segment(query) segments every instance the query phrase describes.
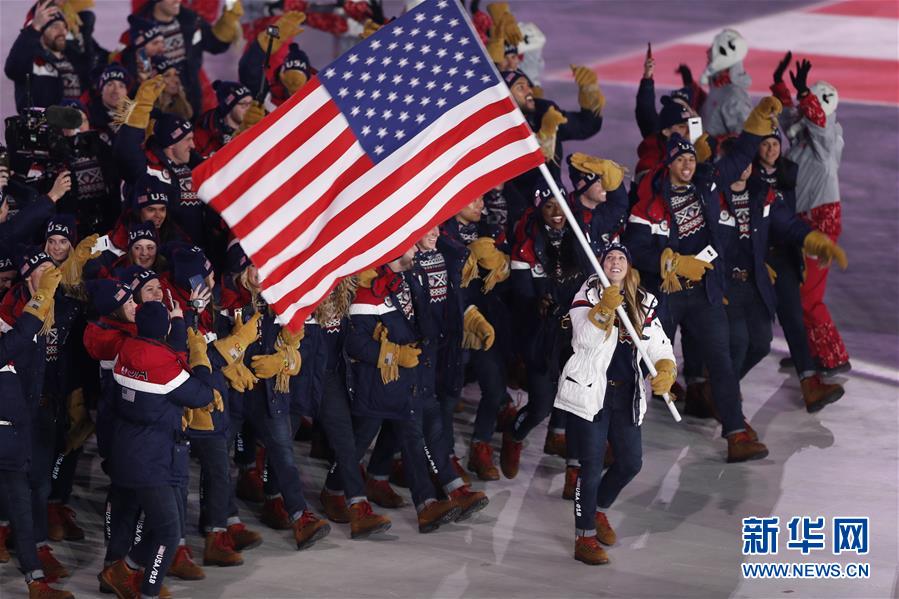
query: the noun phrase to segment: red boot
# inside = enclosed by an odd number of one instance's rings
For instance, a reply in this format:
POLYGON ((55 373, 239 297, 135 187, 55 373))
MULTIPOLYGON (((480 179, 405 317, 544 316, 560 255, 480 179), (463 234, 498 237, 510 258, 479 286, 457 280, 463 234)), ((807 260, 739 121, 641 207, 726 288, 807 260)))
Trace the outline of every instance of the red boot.
POLYGON ((65 567, 55 558, 49 545, 43 545, 37 548, 38 557, 45 575, 46 582, 51 583, 55 582, 59 579, 69 577, 69 573, 65 567))
POLYGON ((493 462, 493 449, 489 442, 472 441, 468 465, 468 469, 473 473, 477 475, 480 480, 489 481, 499 480, 500 477, 499 472, 493 462))
POLYGON ((510 432, 505 432, 503 437, 500 459, 501 470, 504 476, 508 479, 514 479, 517 475, 519 470, 521 454, 523 447, 523 441, 516 440, 510 432))
POLYGON ((0 563, 7 563, 10 559, 10 555, 8 550, 6 546, 6 542, 9 537, 11 533, 11 527, 4 525, 0 525, 0 563))
POLYGON ((201 580, 205 578, 205 574, 201 567, 194 562, 191 550, 187 545, 179 545, 176 551, 172 564, 169 569, 168 575, 184 580, 201 580))
POLYGON ((260 519, 266 525, 276 530, 286 530, 291 528, 290 516, 287 512, 285 507, 283 497, 279 496, 266 499, 261 512, 260 519))

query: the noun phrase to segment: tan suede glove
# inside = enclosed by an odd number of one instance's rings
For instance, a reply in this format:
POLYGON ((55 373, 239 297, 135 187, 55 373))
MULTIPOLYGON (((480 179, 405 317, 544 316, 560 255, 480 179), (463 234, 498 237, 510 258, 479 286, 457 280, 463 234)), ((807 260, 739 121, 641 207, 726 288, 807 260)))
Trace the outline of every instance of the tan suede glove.
MULTIPOLYGON (((481 237, 468 245, 471 255, 475 256, 478 266, 490 272, 484 279, 483 291, 488 294, 497 283, 504 281, 510 276, 510 257, 496 248, 495 241, 489 237, 481 237)), ((463 281, 466 276, 463 268, 463 281)))
POLYGON ((36 317, 42 322, 46 322, 53 317, 54 300, 54 296, 58 286, 62 278, 62 274, 58 268, 54 267, 45 271, 41 276, 39 284, 35 291, 24 307, 23 312, 31 314, 36 317))
MULTIPOLYGON (((297 11, 290 11, 283 14, 275 23, 279 30, 279 38, 273 39, 272 46, 272 53, 277 52, 284 44, 289 43, 291 39, 303 31, 302 25, 306 18, 304 13, 297 11)), ((264 52, 267 48, 269 39, 268 33, 264 30, 257 35, 257 40, 264 52)))
POLYGON ((246 111, 242 122, 240 126, 240 132, 245 131, 263 119, 266 115, 266 111, 260 102, 254 100, 246 111))
POLYGON ((366 39, 378 31, 382 26, 371 19, 369 19, 365 22, 363 30, 359 37, 361 41, 362 40, 366 39))
POLYGON ((707 162, 712 156, 711 148, 708 142, 708 133, 703 133, 697 140, 694 146, 696 153, 696 162, 707 162))
POLYGON ((226 9, 211 29, 213 34, 219 41, 229 44, 233 43, 239 39, 241 34, 240 19, 243 14, 243 9, 241 0, 237 0, 230 9, 226 9))
POLYGON ((782 104, 775 96, 768 96, 763 98, 753 109, 744 123, 743 130, 747 132, 760 136, 771 135, 777 127, 777 117, 782 111, 782 104))
POLYGON ((470 251, 463 266, 461 276, 461 287, 467 288, 471 282, 479 276, 478 260, 477 255, 472 251, 470 251))
POLYGON ((587 67, 583 66, 570 65, 573 74, 578 88, 578 100, 579 106, 583 109, 589 110, 598 116, 603 109, 605 104, 605 98, 599 86, 596 73, 587 67))
POLYGON ((224 376, 228 380, 229 384, 234 390, 242 393, 252 389, 258 381, 258 380, 240 359, 223 368, 221 371, 224 376))
POLYGON ((615 311, 622 303, 624 298, 618 285, 612 285, 602 290, 598 303, 591 308, 588 313, 588 320, 597 328, 608 333, 611 329, 614 319, 615 311))
POLYGON ((100 256, 100 252, 92 252, 92 248, 99 238, 99 234, 93 234, 80 241, 74 249, 70 251, 69 255, 65 261, 60 265, 60 270, 62 274, 62 284, 68 286, 73 287, 81 284, 83 267, 88 260, 96 258, 100 256))
POLYGON ((251 357, 251 367, 255 376, 260 379, 267 379, 273 377, 290 365, 285 354, 281 350, 271 354, 262 354, 251 357))
POLYGON ((398 358, 399 346, 395 343, 388 341, 388 330, 382 323, 378 323, 374 331, 373 336, 375 340, 380 342, 380 348, 377 365, 380 371, 382 383, 387 384, 398 380, 399 376, 399 367, 398 358))
POLYGON ((495 333, 494 329, 482 314, 476 307, 472 306, 465 313, 463 319, 463 334, 462 349, 484 350, 488 350, 493 346, 495 339, 495 333))
POLYGON ((845 251, 827 236, 819 231, 812 231, 804 238, 803 245, 803 249, 806 254, 818 257, 821 268, 828 268, 833 260, 836 260, 841 269, 845 270, 848 266, 848 261, 845 251))
POLYGON ((149 125, 150 113, 154 105, 161 94, 165 86, 162 75, 158 75, 149 79, 140 85, 134 99, 126 109, 126 116, 124 123, 135 128, 146 130, 149 125))
POLYGON ((667 359, 663 359, 655 362, 655 368, 657 373, 655 377, 652 377, 650 382, 652 391, 654 395, 662 396, 669 392, 677 376, 677 371, 675 363, 671 360, 667 359))
POLYGON ((214 341, 213 345, 223 358, 229 364, 239 360, 243 355, 246 349, 260 337, 258 324, 262 316, 261 313, 256 313, 244 324, 241 319, 236 319, 231 333, 228 337, 214 341))
POLYGON ((378 273, 376 269, 368 269, 361 272, 357 275, 358 286, 365 288, 371 288, 373 281, 378 277, 378 273))
POLYGON ((554 106, 551 106, 542 117, 540 128, 537 133, 537 138, 543 154, 546 160, 551 161, 555 160, 555 150, 557 131, 559 126, 568 122, 566 117, 554 106))
POLYGON ((188 328, 187 333, 187 342, 189 358, 189 364, 192 369, 197 367, 204 366, 211 370, 211 365, 207 353, 207 344, 204 336, 196 331, 192 328, 188 328))
POLYGON ((403 368, 413 368, 419 366, 419 356, 422 351, 416 344, 404 344, 397 346, 397 357, 398 365, 403 368))
POLYGON ((612 160, 597 158, 580 152, 576 152, 570 156, 572 166, 583 172, 595 174, 601 178, 601 186, 607 191, 612 191, 618 188, 623 181, 626 169, 612 160))
POLYGON ((714 266, 710 263, 698 259, 691 255, 681 255, 668 248, 664 249, 661 256, 660 272, 663 281, 661 287, 664 292, 671 293, 683 289, 676 277, 680 276, 694 282, 699 282, 708 270, 713 270, 714 266))
POLYGON ((280 73, 279 77, 290 95, 292 95, 302 88, 308 81, 306 74, 301 71, 295 70, 287 70, 280 73))

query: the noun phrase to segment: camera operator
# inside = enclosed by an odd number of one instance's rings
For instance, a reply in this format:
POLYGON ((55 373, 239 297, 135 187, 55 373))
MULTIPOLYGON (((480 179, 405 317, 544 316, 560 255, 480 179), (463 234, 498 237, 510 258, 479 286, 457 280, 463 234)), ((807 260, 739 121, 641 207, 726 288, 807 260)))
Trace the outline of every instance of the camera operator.
MULTIPOLYGON (((113 158, 111 145, 103 142, 98 132, 90 130, 84 105, 76 100, 64 100, 61 106, 53 106, 44 111, 29 108, 23 116, 7 120, 7 138, 10 142, 12 164, 17 173, 14 179, 40 193, 46 192, 57 175, 66 170, 71 174, 71 187, 58 202, 57 211, 74 215, 78 223, 78 231, 81 236, 108 230, 115 221, 121 209, 117 163, 113 158)), ((20 201, 28 198, 14 196, 20 201)))
POLYGON ((28 107, 47 107, 59 103, 65 98, 78 99, 88 87, 89 75, 93 60, 94 48, 93 43, 83 50, 75 43, 66 43, 69 30, 63 11, 50 0, 45 0, 37 6, 30 24, 23 28, 8 54, 5 65, 5 73, 15 84, 15 98, 17 110, 21 113, 28 107))
MULTIPOLYGON (((9 167, 7 150, 0 144, 0 250, 11 253, 17 245, 30 243, 47 220, 54 213, 55 203, 72 188, 71 175, 69 171, 62 171, 56 177, 51 188, 46 194, 37 196, 33 200, 23 204, 14 214, 11 214, 9 199, 17 196, 34 195, 34 190, 23 186, 12 193, 10 182, 11 171, 9 167)), ((6 273, 0 272, 0 277, 6 273)))

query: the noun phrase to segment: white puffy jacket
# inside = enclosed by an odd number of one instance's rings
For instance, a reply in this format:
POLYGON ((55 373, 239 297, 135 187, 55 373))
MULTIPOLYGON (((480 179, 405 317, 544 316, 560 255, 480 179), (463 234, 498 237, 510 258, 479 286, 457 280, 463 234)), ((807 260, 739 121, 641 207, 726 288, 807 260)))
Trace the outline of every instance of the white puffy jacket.
MULTIPOLYGON (((574 352, 563 368, 555 401, 555 407, 591 421, 602 408, 607 384, 606 374, 617 344, 619 330, 614 324, 609 335, 589 322, 587 313, 599 300, 600 293, 595 282, 598 278, 595 274, 587 280, 576 295, 569 313, 573 336, 572 343, 574 352)), ((643 306, 647 316, 643 326, 643 339, 653 364, 662 359, 675 360, 672 345, 655 313, 657 301, 653 295, 644 291, 643 306)), ((644 375, 646 368, 635 363, 635 386, 639 394, 639 408, 634 410, 634 424, 641 425, 647 407, 644 375)))

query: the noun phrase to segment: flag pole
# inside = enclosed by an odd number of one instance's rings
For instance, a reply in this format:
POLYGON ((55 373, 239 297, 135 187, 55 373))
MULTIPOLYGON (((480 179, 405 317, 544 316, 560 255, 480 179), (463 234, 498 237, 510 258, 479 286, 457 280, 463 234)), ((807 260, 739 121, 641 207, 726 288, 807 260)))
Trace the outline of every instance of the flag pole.
MULTIPOLYGON (((571 227, 571 228, 595 271, 604 289, 609 287, 610 283, 578 223, 561 191, 544 163, 539 166, 540 171, 550 188, 555 198, 571 227)), ((654 365, 650 359, 644 342, 637 334, 622 304, 616 310, 620 322, 624 325, 649 373, 653 377, 658 375, 654 365)), ((679 423, 682 419, 669 394, 665 393, 663 398, 674 420, 679 423)))

